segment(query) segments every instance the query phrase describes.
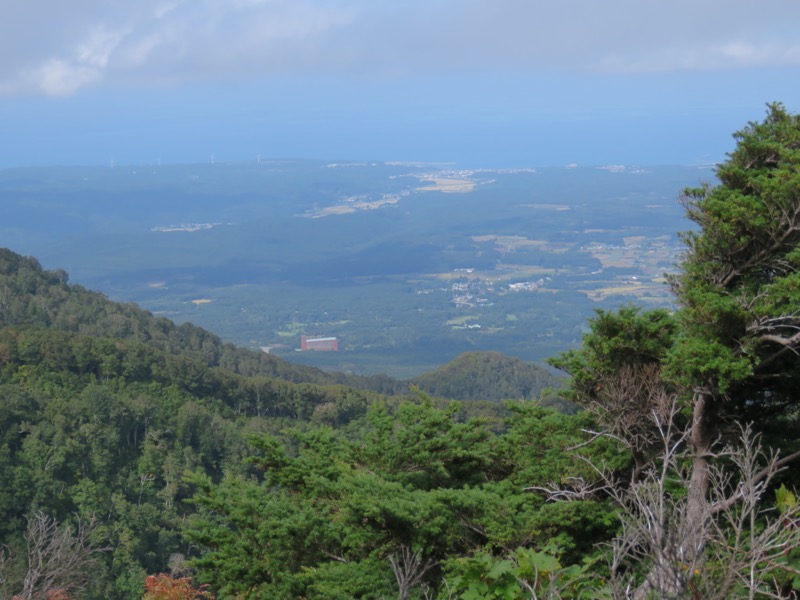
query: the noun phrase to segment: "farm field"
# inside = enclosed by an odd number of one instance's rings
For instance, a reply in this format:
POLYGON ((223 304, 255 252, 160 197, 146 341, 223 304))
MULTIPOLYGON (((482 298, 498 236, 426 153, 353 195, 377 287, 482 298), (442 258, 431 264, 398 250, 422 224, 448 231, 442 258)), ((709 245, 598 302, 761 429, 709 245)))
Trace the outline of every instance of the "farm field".
POLYGON ((681 248, 677 233, 689 227, 677 199, 682 189, 709 180, 712 171, 698 167, 556 167, 510 170, 463 170, 450 165, 282 160, 245 163, 99 168, 43 168, 0 171, 0 189, 8 215, 0 225, 2 244, 17 252, 37 256, 46 268, 64 268, 74 282, 102 291, 114 300, 129 301, 179 322, 190 321, 242 346, 269 349, 292 361, 357 372, 411 376, 435 367, 468 350, 495 350, 536 362, 578 343, 593 310, 632 302, 667 307, 672 299, 663 278, 679 259, 681 248), (301 335, 338 337, 340 352, 297 352, 301 335))

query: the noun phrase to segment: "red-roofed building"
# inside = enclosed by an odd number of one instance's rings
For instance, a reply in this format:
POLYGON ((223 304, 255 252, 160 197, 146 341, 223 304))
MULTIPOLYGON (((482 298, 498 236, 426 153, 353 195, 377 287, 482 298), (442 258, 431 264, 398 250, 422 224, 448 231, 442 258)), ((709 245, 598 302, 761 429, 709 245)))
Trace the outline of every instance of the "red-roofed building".
POLYGON ((336 337, 308 337, 304 335, 301 338, 301 351, 338 351, 338 341, 336 337))

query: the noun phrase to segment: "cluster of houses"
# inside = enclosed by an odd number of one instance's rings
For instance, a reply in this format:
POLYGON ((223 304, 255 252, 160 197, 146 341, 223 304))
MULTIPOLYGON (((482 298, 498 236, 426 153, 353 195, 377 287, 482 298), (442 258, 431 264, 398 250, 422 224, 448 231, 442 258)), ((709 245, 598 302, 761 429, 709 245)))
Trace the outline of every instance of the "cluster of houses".
POLYGON ((548 277, 546 278, 541 278, 536 281, 528 281, 520 282, 509 284, 509 290, 514 291, 533 291, 545 285, 546 282, 552 279, 548 277))

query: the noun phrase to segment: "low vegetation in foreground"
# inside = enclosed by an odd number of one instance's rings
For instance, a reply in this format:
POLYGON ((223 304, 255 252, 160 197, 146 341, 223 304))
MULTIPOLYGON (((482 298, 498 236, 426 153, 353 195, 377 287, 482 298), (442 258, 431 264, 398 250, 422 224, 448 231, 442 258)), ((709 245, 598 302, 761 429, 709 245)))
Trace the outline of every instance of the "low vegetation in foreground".
POLYGON ((569 387, 542 393, 535 372, 495 355, 469 355, 414 383, 330 374, 224 344, 202 329, 170 322, 67 283, 66 273, 42 271, 34 260, 0 252, 0 595, 4 598, 319 598, 462 598, 795 598, 800 590, 800 506, 792 485, 797 478, 800 346, 800 119, 775 103, 763 122, 752 123, 736 134, 737 148, 717 170, 719 185, 685 190, 682 203, 698 229, 683 235, 684 259, 670 283, 678 308, 649 310, 631 306, 597 312, 580 346, 550 361, 571 375, 569 387), (496 387, 506 402, 477 402, 487 387, 496 387), (440 398, 464 396, 461 403, 440 398))

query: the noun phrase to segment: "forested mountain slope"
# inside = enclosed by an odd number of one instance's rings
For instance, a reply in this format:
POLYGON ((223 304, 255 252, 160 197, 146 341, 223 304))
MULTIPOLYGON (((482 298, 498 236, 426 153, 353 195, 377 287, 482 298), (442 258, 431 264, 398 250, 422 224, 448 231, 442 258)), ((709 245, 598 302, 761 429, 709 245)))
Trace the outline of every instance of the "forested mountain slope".
MULTIPOLYGON (((680 307, 675 311, 630 307, 597 311, 579 348, 556 356, 551 363, 573 375, 565 395, 586 410, 568 416, 527 401, 506 402, 507 417, 468 418, 465 404, 436 402, 422 393, 406 400, 345 386, 290 382, 265 375, 253 354, 238 355, 204 331, 172 324, 66 285, 63 273, 43 273, 33 261, 7 253, 0 299, 4 325, 0 331, 0 598, 139 600, 170 598, 314 599, 531 598, 795 598, 800 588, 800 500, 793 489, 800 474, 799 418, 800 350, 800 118, 774 103, 763 123, 752 123, 736 134, 737 148, 717 170, 720 186, 685 190, 683 203, 698 229, 683 236, 686 250, 680 273, 670 279, 680 307)), ((424 382, 446 395, 484 387, 468 373, 504 372, 514 388, 498 377, 489 381, 509 395, 529 380, 510 360, 469 354, 424 382)))
MULTIPOLYGON (((557 434, 569 445, 578 443, 588 415, 575 419, 529 405, 516 407, 513 420, 467 419, 471 411, 498 416, 497 403, 477 405, 477 409, 433 402, 421 395, 411 403, 338 384, 325 372, 295 367, 261 353, 236 349, 198 327, 175 325, 130 305, 117 304, 96 293, 68 284, 65 272, 44 272, 35 260, 0 250, 0 548, 0 596, 86 598, 141 599, 147 575, 194 573, 223 597, 371 597, 393 589, 391 561, 422 543, 431 548, 431 566, 441 578, 446 561, 467 555, 476 544, 499 543, 515 546, 534 536, 543 542, 557 538, 572 555, 602 538, 611 516, 596 502, 568 510, 572 522, 564 529, 562 508, 545 509, 543 498, 524 492, 523 484, 561 477, 571 462, 562 451, 529 441, 557 434), (284 553, 272 567, 253 559, 250 544, 260 539, 284 553), (226 545, 229 518, 242 533, 241 556, 226 545), (311 382, 298 383, 271 376, 277 373, 299 379, 308 372, 311 382), (241 560, 253 561, 251 577, 240 574, 241 560), (430 526, 415 531, 421 515, 430 526), (65 556, 87 559, 72 564, 65 556)), ((504 368, 501 358, 471 355, 445 376, 452 382, 471 364, 504 368)), ((442 395, 459 394, 458 387, 440 388, 442 395)), ((434 376, 419 384, 441 385, 434 376)), ((523 396, 508 386, 509 396, 523 396)))
POLYGON ((406 394, 412 384, 433 395, 458 400, 494 400, 538 397, 545 388, 559 385, 557 379, 541 367, 494 353, 470 353, 437 371, 404 382, 384 375, 364 377, 292 364, 278 357, 224 343, 218 336, 189 323, 177 325, 165 318, 157 317, 133 304, 123 304, 111 301, 101 294, 70 283, 64 270, 44 271, 35 258, 21 256, 7 249, 0 248, 0 326, 42 327, 86 335, 137 341, 159 350, 201 361, 208 367, 221 367, 245 376, 261 375, 298 383, 338 384, 385 394, 406 394))
MULTIPOLYGON (((27 524, 62 523, 76 532, 81 524, 92 524, 92 542, 105 549, 94 562, 86 592, 90 598, 141 598, 145 574, 165 571, 170 557, 187 551, 180 537, 181 522, 194 510, 186 501, 193 493, 185 478, 197 472, 217 482, 226 474, 246 471, 247 437, 255 433, 314 423, 341 426, 364 415, 368 405, 379 398, 376 394, 339 385, 292 382, 268 375, 281 372, 299 378, 303 372, 263 354, 238 350, 201 329, 156 318, 134 306, 117 304, 77 286, 69 286, 63 273, 42 271, 34 261, 3 250, 0 294, 0 548, 0 597, 8 598, 21 591, 36 599, 43 590, 14 587, 25 579, 24 546, 34 537, 27 524)), ((308 369, 317 380, 326 381, 326 374, 308 369)), ((51 532, 45 542, 66 539, 51 532)), ((63 561, 63 556, 49 559, 50 565, 63 561)), ((60 553, 72 554, 74 549, 61 547, 60 553)))
POLYGON ((452 361, 434 371, 409 380, 413 384, 425 392, 434 396, 462 400, 493 400, 538 398, 544 389, 561 387, 563 381, 546 369, 497 352, 469 352, 461 355, 452 361))
MULTIPOLYGON (((264 375, 294 381, 313 383, 344 383, 345 375, 327 373, 318 369, 292 365, 279 358, 225 344, 216 336, 203 329, 189 324, 177 325, 167 319, 156 317, 132 304, 123 304, 111 301, 101 294, 86 289, 81 286, 68 284, 68 276, 63 270, 45 271, 34 258, 21 256, 7 249, 0 249, 0 326, 37 326, 90 335, 136 340, 170 353, 193 357, 203 361, 209 366, 220 366, 244 375, 264 375)), ((360 387, 369 387, 362 379, 360 387)))

